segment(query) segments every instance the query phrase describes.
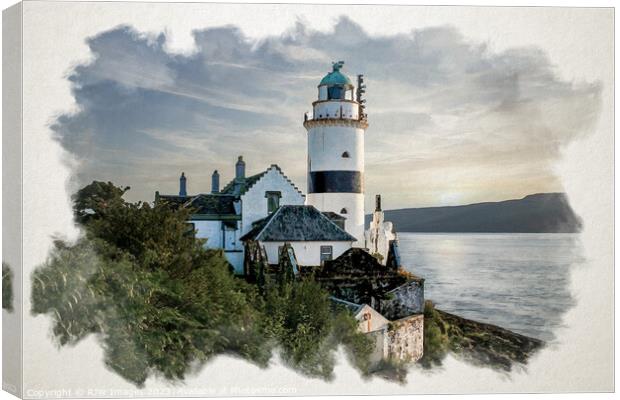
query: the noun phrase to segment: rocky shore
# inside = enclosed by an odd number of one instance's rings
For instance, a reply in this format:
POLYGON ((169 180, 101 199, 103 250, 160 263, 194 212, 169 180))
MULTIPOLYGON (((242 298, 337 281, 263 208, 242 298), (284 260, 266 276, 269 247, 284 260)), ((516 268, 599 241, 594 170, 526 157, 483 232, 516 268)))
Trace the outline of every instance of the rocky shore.
POLYGON ((420 361, 424 367, 430 368, 435 365, 441 365, 441 361, 448 353, 476 365, 490 367, 510 372, 514 366, 526 364, 530 357, 544 346, 544 341, 522 335, 494 325, 478 322, 460 317, 434 308, 431 302, 427 301, 425 305, 424 344, 424 356, 420 361))

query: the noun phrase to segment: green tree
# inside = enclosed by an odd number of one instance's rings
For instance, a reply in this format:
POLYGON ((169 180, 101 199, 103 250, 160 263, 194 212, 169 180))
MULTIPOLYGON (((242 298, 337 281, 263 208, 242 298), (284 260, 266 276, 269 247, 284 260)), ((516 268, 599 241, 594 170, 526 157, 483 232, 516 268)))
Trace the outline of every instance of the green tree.
POLYGON ((125 191, 108 183, 94 182, 76 194, 74 201, 76 217, 83 222, 85 234, 75 245, 57 241, 49 260, 32 274, 32 313, 51 315, 54 321, 54 336, 60 345, 76 343, 90 333, 97 334, 105 350, 105 363, 116 372, 140 386, 150 374, 160 374, 169 379, 183 379, 193 362, 202 362, 219 353, 234 353, 265 366, 272 353, 265 345, 259 323, 260 315, 252 302, 258 298, 255 288, 232 276, 229 264, 220 250, 206 250, 201 241, 188 234, 187 210, 176 211, 162 204, 153 206, 143 203, 127 203, 121 197, 125 191))
POLYGON ((442 362, 449 350, 450 340, 447 334, 447 330, 439 315, 435 309, 433 304, 430 300, 426 300, 424 310, 424 329, 423 356, 420 362, 424 368, 430 368, 434 366, 440 366, 442 362))
POLYGON ((311 277, 282 283, 279 278, 277 284, 267 291, 265 300, 266 332, 273 338, 281 349, 282 358, 290 365, 308 375, 328 379, 332 378, 335 361, 334 352, 339 345, 343 345, 353 365, 365 374, 368 374, 370 356, 373 344, 367 336, 358 331, 357 322, 349 311, 333 310, 327 292, 311 277))
POLYGON ((332 373, 334 361, 333 356, 326 345, 330 330, 331 318, 329 300, 327 294, 323 292, 318 284, 310 280, 283 282, 279 280, 278 285, 267 292, 265 315, 269 316, 265 329, 277 342, 282 351, 282 357, 287 363, 309 375, 330 378, 332 373))

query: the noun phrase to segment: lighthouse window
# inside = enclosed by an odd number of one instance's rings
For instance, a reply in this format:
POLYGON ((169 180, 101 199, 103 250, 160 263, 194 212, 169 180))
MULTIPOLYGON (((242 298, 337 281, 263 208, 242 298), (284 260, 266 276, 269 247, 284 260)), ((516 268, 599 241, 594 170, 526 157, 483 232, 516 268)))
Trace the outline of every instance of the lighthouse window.
POLYGON ((341 86, 333 86, 328 88, 328 99, 344 99, 345 93, 345 89, 341 86))
POLYGON ((342 208, 340 212, 340 214, 347 214, 347 210, 346 208, 342 208))
POLYGON ((277 191, 269 191, 265 193, 265 197, 267 198, 268 214, 271 214, 276 211, 279 207, 280 200, 281 196, 281 192, 277 191))
POLYGON ((322 265, 324 261, 328 261, 332 260, 333 252, 333 247, 331 246, 320 246, 320 260, 322 265))
POLYGON ((350 158, 350 156, 348 152, 346 151, 342 153, 342 158, 350 158))

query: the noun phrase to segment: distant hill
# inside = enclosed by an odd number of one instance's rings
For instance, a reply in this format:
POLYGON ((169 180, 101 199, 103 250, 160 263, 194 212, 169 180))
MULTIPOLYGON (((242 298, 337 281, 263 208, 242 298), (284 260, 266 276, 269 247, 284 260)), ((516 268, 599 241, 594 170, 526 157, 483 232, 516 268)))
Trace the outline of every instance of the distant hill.
MULTIPOLYGON (((394 223, 397 232, 458 232, 555 233, 572 233, 581 231, 581 220, 572 210, 564 193, 542 193, 529 195, 521 199, 496 202, 489 202, 458 206, 398 209, 385 211, 385 219, 394 223)), ((366 215, 366 225, 368 226, 371 216, 366 215)))

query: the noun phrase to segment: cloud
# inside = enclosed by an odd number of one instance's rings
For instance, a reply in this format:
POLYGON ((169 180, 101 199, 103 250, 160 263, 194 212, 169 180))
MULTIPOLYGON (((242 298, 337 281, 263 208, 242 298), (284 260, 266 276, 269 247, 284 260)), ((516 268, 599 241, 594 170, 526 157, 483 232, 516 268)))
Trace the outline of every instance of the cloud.
POLYGON ((438 204, 450 192, 463 202, 506 199, 540 191, 562 190, 552 168, 567 144, 590 131, 598 117, 601 101, 601 85, 596 82, 569 82, 561 80, 543 50, 525 47, 495 53, 484 43, 472 43, 451 26, 440 26, 387 36, 371 36, 353 21, 342 16, 330 32, 319 32, 300 21, 281 35, 251 41, 238 27, 228 26, 193 31, 196 48, 190 55, 166 52, 166 34, 148 36, 124 25, 86 40, 94 58, 90 63, 76 67, 69 76, 79 112, 60 116, 52 127, 62 145, 82 161, 76 175, 83 185, 96 178, 130 186, 133 199, 151 200, 155 191, 175 193, 180 172, 187 172, 190 192, 208 191, 211 171, 218 168, 224 180, 232 177, 236 156, 243 153, 250 173, 259 171, 276 162, 300 187, 305 187, 306 138, 301 119, 316 98, 316 86, 334 60, 346 60, 344 71, 352 76, 364 72, 368 87, 367 96, 370 127, 366 135, 366 193, 383 193, 388 208, 438 204))

